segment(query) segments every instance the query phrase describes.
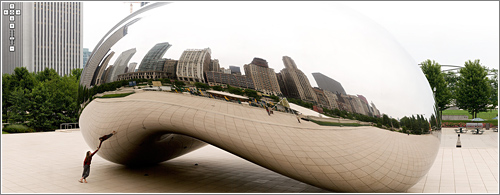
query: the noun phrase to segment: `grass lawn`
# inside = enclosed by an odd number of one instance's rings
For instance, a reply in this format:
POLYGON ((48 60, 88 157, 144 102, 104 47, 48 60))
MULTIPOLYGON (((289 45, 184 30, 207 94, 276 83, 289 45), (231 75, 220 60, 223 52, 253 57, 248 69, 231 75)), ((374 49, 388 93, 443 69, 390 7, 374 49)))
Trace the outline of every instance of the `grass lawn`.
POLYGON ((368 125, 363 125, 355 123, 341 123, 327 122, 311 120, 310 121, 315 123, 319 125, 326 126, 366 126, 368 125))
MULTIPOLYGON (((492 111, 485 112, 481 112, 477 114, 477 117, 481 118, 486 120, 491 119, 497 116, 498 116, 498 110, 490 110, 492 111)), ((469 119, 473 119, 472 115, 470 114, 465 110, 444 110, 443 113, 443 115, 467 115, 469 119)))
POLYGON ((132 92, 130 93, 114 94, 110 94, 104 95, 101 97, 96 97, 99 98, 111 98, 124 97, 134 93, 135 92, 132 92))
POLYGON ((2 134, 10 134, 8 132, 2 131, 2 134))

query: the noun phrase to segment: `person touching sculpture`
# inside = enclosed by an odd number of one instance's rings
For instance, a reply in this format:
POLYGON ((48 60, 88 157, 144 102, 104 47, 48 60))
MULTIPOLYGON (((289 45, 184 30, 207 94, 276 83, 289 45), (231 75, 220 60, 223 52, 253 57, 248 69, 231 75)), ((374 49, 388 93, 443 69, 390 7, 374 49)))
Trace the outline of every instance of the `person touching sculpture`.
POLYGON ((90 172, 90 166, 92 159, 93 155, 94 155, 97 153, 101 146, 103 141, 107 140, 108 139, 115 134, 116 134, 116 131, 113 131, 111 134, 105 135, 99 138, 100 142, 99 146, 97 148, 94 152, 88 151, 87 150, 86 156, 84 162, 84 169, 82 174, 82 178, 78 181, 81 183, 85 182, 86 184, 87 182, 86 178, 89 176, 90 172))

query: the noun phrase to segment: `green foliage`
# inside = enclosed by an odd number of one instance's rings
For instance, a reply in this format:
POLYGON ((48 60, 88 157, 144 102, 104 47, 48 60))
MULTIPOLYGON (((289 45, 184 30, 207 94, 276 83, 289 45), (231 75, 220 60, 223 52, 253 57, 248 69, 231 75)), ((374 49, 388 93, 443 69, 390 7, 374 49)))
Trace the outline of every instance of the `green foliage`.
POLYGON ((259 101, 261 98, 262 97, 258 95, 257 92, 257 91, 250 89, 245 89, 245 94, 246 96, 254 98, 259 101))
POLYGON ((3 132, 10 133, 20 133, 33 132, 33 129, 30 128, 26 126, 18 124, 11 124, 13 125, 9 125, 2 129, 2 134, 4 134, 3 132))
POLYGON ((313 104, 311 103, 305 102, 299 99, 289 98, 286 99, 291 103, 297 104, 297 105, 311 109, 313 109, 313 104))
POLYGON ((495 109, 498 104, 498 69, 490 69, 488 70, 489 74, 493 75, 492 77, 488 79, 488 82, 491 87, 491 94, 489 99, 491 105, 489 109, 495 109))
POLYGON ((223 88, 220 86, 213 86, 212 89, 218 91, 223 91, 223 88))
POLYGON ((326 126, 366 126, 368 125, 363 125, 356 123, 340 123, 328 122, 322 121, 310 120, 310 121, 315 123, 319 125, 326 126))
POLYGON ((6 104, 2 105, 4 110, 4 115, 9 123, 17 123, 24 124, 38 131, 55 130, 60 123, 69 122, 76 122, 78 118, 79 105, 77 101, 78 95, 78 81, 77 74, 61 77, 52 69, 46 69, 35 74, 29 73, 26 68, 16 68, 13 75, 3 75, 2 80, 6 83, 3 98, 6 104))
POLYGON ((447 84, 447 88, 450 92, 450 101, 454 106, 456 103, 456 95, 457 84, 459 77, 456 73, 452 72, 448 72, 443 74, 445 81, 447 84))
POLYGON ((199 82, 196 82, 195 85, 196 88, 201 89, 206 89, 204 90, 209 89, 210 89, 210 86, 207 84, 199 82))
POLYGON ((114 98, 121 97, 125 97, 129 95, 135 93, 133 92, 129 93, 125 93, 117 94, 110 94, 104 95, 100 97, 96 97, 99 98, 114 98))
POLYGON ((233 87, 228 85, 227 90, 229 93, 240 95, 243 95, 244 93, 242 89, 237 87, 233 87))
POLYGON ((275 101, 275 102, 279 102, 279 100, 280 100, 278 96, 272 95, 269 97, 275 101))
POLYGON ((429 123, 422 115, 417 115, 416 119, 415 116, 412 115, 411 117, 406 117, 408 116, 403 117, 400 121, 400 125, 404 130, 405 133, 408 130, 410 130, 412 134, 416 134, 418 135, 428 133, 430 128, 429 123))
MULTIPOLYGON (((483 112, 477 113, 477 117, 479 118, 486 119, 484 120, 495 118, 493 117, 498 116, 498 110, 494 109, 496 110, 488 110, 485 112, 483 112)), ((443 115, 467 115, 469 119, 473 119, 472 115, 467 111, 465 110, 444 110, 443 113, 443 115)))
POLYGON ((448 85, 445 79, 444 73, 441 72, 441 66, 437 63, 429 59, 420 63, 422 64, 421 68, 427 79, 430 85, 432 91, 433 90, 435 89, 435 94, 434 92, 436 102, 439 110, 440 111, 447 109, 450 102, 452 97, 450 92, 447 86, 449 86, 448 85))
POLYGON ((185 86, 185 83, 182 81, 175 80, 174 84, 178 87, 182 87, 185 86))
POLYGON ((9 133, 2 130, 2 134, 9 134, 9 133))
POLYGON ((457 97, 456 101, 458 108, 468 110, 476 119, 477 113, 487 111, 487 107, 490 102, 491 91, 491 87, 488 81, 486 68, 480 65, 480 61, 476 60, 473 62, 470 60, 465 63, 465 67, 460 70, 460 76, 457 84, 456 97, 457 97))

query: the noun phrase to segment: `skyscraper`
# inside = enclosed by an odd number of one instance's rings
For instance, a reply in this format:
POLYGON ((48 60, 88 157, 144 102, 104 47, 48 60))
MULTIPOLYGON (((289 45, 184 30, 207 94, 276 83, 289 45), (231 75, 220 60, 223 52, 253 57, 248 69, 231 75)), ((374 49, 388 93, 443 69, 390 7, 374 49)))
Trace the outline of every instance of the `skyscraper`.
POLYGON ((211 51, 209 47, 204 49, 189 49, 184 51, 181 56, 178 62, 177 67, 177 74, 178 79, 184 81, 201 82, 206 83, 204 76, 204 72, 209 71, 209 67, 211 60, 211 51))
POLYGON ((346 95, 346 93, 344 89, 340 83, 333 79, 326 76, 321 73, 312 73, 313 76, 319 88, 321 88, 325 90, 327 90, 334 93, 339 93, 345 95, 346 95))
POLYGON ((87 63, 89 56, 90 58, 91 52, 88 48, 83 48, 83 53, 82 57, 83 59, 82 68, 84 68, 86 64, 86 61, 87 63))
POLYGON ((2 69, 3 73, 11 74, 16 67, 25 67, 31 72, 37 72, 42 71, 47 68, 52 68, 60 75, 70 74, 73 69, 79 68, 83 68, 82 47, 82 2, 2 2, 2 8, 3 12, 2 21, 2 69))
POLYGON ((302 71, 298 69, 295 63, 291 58, 287 56, 283 56, 283 60, 285 68, 281 70, 281 74, 289 97, 297 98, 304 101, 313 102, 318 102, 317 96, 309 82, 308 78, 306 76, 302 71))

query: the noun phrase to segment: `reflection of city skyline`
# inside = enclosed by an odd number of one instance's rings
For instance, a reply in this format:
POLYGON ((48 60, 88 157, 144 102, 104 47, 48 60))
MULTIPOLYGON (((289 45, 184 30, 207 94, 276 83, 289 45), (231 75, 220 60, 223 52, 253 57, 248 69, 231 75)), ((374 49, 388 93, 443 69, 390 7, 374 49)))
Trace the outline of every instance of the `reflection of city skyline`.
POLYGON ((283 56, 283 62, 284 68, 279 72, 275 72, 273 68, 270 68, 266 60, 261 58, 255 57, 251 63, 243 65, 245 74, 241 74, 240 70, 240 66, 230 64, 229 68, 221 67, 218 59, 211 59, 212 52, 210 48, 200 49, 186 49, 178 59, 163 58, 168 50, 172 45, 167 42, 162 42, 154 45, 143 57, 140 64, 128 61, 135 52, 135 48, 123 52, 120 56, 126 53, 131 53, 126 55, 128 59, 124 63, 122 57, 118 57, 113 64, 108 65, 110 56, 106 56, 102 63, 95 72, 100 74, 94 74, 95 80, 99 77, 104 77, 101 72, 108 72, 104 81, 106 83, 120 80, 141 79, 176 79, 188 82, 199 82, 206 83, 210 86, 224 86, 228 85, 242 88, 246 88, 260 91, 268 95, 277 95, 297 99, 314 104, 314 110, 322 113, 324 107, 331 110, 337 109, 369 116, 375 116, 379 117, 382 115, 373 102, 369 103, 363 95, 351 95, 346 93, 341 83, 319 72, 316 72, 312 74, 319 87, 312 87, 307 76, 300 70, 292 58, 288 56, 283 56), (106 67, 104 71, 102 67, 106 67))

